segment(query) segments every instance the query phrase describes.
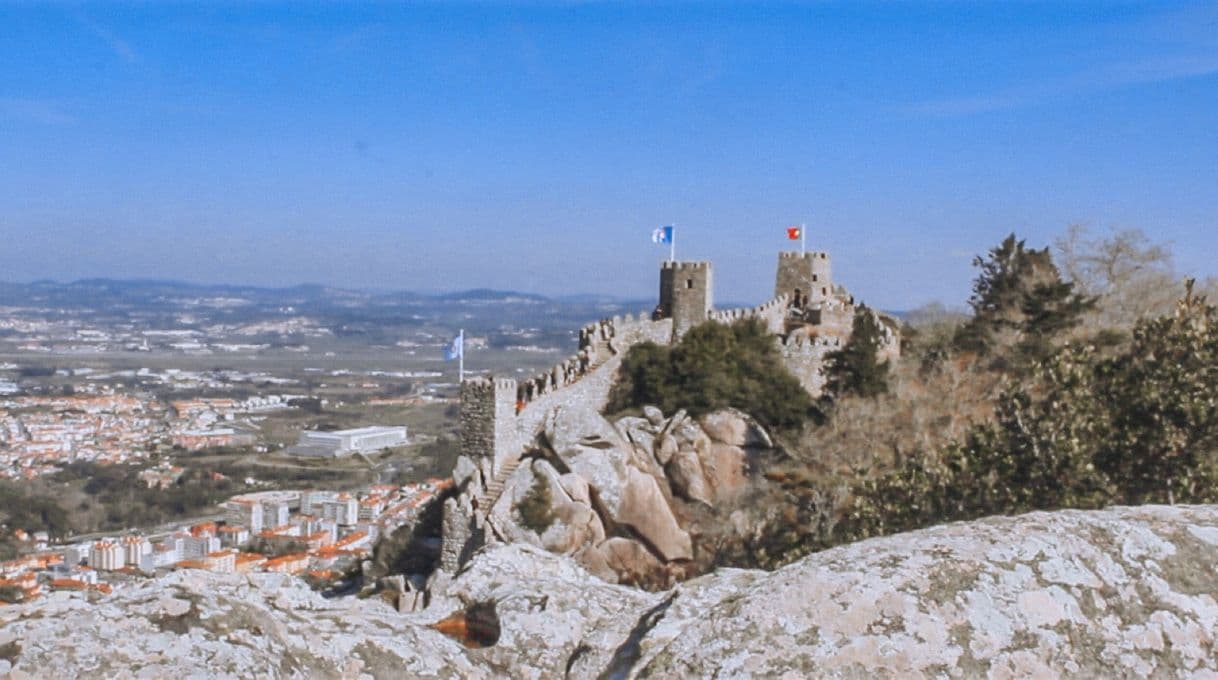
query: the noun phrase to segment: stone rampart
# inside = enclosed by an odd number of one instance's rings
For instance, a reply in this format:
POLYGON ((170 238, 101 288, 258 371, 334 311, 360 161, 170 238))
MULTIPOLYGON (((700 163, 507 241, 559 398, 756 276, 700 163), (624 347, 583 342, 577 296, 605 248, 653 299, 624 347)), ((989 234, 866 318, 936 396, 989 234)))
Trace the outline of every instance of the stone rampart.
POLYGON ((743 319, 760 319, 771 334, 780 335, 785 331, 785 319, 790 300, 789 295, 783 294, 756 307, 714 311, 710 313, 709 320, 725 324, 730 324, 743 319))
POLYGON ((444 502, 442 520, 442 537, 440 561, 440 570, 449 574, 455 574, 459 567, 475 550, 483 545, 483 531, 476 527, 475 514, 472 508, 468 507, 468 500, 459 497, 448 499, 444 502))
POLYGON ((813 306, 808 312, 808 319, 819 328, 821 335, 832 335, 848 337, 852 333, 856 305, 839 299, 829 299, 813 306))
POLYGON ((826 380, 824 372, 825 358, 828 353, 841 349, 846 341, 836 336, 809 336, 792 334, 781 345, 782 358, 786 367, 800 382, 806 391, 815 398, 822 394, 826 380))
POLYGON ((878 355, 880 360, 892 363, 899 359, 901 355, 900 330, 898 322, 894 319, 880 315, 881 340, 878 355))
POLYGON ((470 379, 462 385, 462 453, 475 460, 488 456, 494 457, 493 474, 497 475, 507 462, 517 458, 543 429, 547 415, 559 407, 577 407, 598 412, 605 407, 622 356, 634 345, 648 341, 666 345, 671 341, 673 323, 671 319, 650 320, 644 312, 637 318, 631 315, 614 317, 586 326, 580 333, 580 349, 577 354, 535 377, 518 383, 509 379, 470 379))

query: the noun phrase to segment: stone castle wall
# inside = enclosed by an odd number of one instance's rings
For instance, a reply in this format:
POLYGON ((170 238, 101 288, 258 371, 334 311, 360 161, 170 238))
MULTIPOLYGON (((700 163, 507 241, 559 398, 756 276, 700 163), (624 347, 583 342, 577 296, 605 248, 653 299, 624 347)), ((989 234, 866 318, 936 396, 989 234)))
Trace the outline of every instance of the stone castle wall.
POLYGON ((843 337, 848 337, 852 334, 855 312, 855 305, 835 297, 816 304, 808 311, 808 317, 811 323, 817 326, 820 335, 829 335, 843 337))
POLYGON ((785 332, 786 315, 790 300, 788 296, 784 294, 758 306, 750 308, 740 308, 728 310, 717 310, 710 313, 709 320, 725 324, 730 324, 743 319, 758 319, 762 321, 770 333, 781 336, 785 332))
POLYGON ((787 370, 793 374, 808 393, 814 397, 820 396, 823 392, 826 381, 824 370, 826 354, 843 348, 846 341, 836 336, 805 336, 793 335, 781 343, 781 355, 787 370))
POLYGON ((672 337, 673 319, 651 320, 641 313, 638 318, 629 315, 605 320, 586 326, 580 333, 580 349, 577 354, 533 378, 520 382, 505 378, 467 380, 462 387, 461 410, 462 454, 475 460, 489 456, 493 458, 492 470, 497 472, 509 461, 519 456, 543 429, 547 415, 560 406, 590 408, 599 411, 605 407, 621 358, 633 345, 648 341, 667 346, 672 337))

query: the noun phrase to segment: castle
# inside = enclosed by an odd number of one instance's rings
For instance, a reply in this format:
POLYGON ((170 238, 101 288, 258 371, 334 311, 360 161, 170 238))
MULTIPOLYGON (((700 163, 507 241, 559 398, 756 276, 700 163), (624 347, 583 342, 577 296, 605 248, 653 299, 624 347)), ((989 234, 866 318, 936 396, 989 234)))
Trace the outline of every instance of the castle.
MULTIPOLYGON (((713 304, 713 267, 706 261, 664 262, 660 272, 659 303, 653 312, 608 319, 588 325, 580 331, 578 353, 547 371, 522 383, 509 378, 476 378, 463 381, 460 396, 460 439, 462 459, 453 475, 462 493, 445 504, 441 571, 451 574, 487 539, 484 517, 552 415, 560 409, 567 413, 600 413, 606 405, 621 361, 632 346, 644 342, 673 345, 689 330, 705 322, 730 323, 744 319, 758 319, 774 337, 786 367, 814 397, 823 391, 825 355, 844 346, 851 335, 855 313, 855 301, 844 288, 833 284, 829 254, 822 252, 781 252, 779 257, 773 298, 757 307, 715 311, 713 304)), ((883 333, 881 355, 890 358, 900 355, 899 340, 894 321, 880 316, 883 333)))

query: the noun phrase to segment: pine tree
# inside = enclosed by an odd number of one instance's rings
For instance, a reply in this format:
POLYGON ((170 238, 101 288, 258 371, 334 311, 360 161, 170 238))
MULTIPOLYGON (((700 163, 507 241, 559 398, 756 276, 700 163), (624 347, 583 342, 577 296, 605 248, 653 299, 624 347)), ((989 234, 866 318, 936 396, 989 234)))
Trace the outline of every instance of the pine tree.
POLYGON ((888 391, 889 364, 879 359, 879 351, 883 341, 883 330, 877 315, 865 305, 860 305, 855 312, 851 336, 844 348, 826 355, 826 398, 833 400, 851 394, 867 398, 875 397, 888 391))
POLYGON ((1078 325, 1083 314, 1095 307, 1095 299, 1082 296, 1075 292, 1073 283, 1064 281, 1053 262, 1048 247, 1040 250, 1027 248, 1024 241, 1011 234, 985 257, 977 257, 973 263, 981 270, 969 301, 975 315, 957 331, 954 344, 957 348, 1025 365, 1045 358, 1052 352, 1056 338, 1078 325))

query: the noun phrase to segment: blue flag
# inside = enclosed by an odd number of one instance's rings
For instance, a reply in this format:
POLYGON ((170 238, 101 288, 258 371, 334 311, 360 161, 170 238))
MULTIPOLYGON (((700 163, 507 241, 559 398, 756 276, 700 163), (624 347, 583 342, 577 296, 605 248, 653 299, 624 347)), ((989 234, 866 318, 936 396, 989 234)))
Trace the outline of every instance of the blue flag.
POLYGON ((452 340, 451 344, 444 348, 444 359, 447 361, 454 360, 463 357, 463 335, 460 334, 452 340))
POLYGON ((652 236, 653 243, 662 244, 669 244, 673 243, 673 236, 674 226, 665 226, 653 231, 652 236))

